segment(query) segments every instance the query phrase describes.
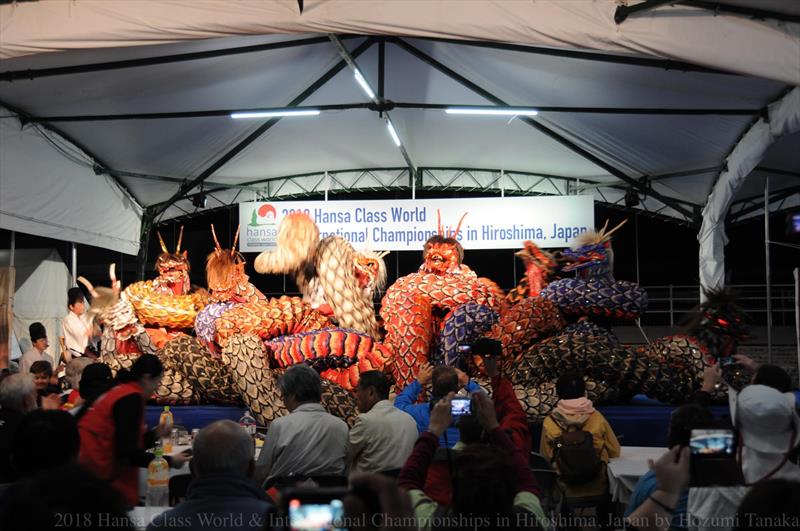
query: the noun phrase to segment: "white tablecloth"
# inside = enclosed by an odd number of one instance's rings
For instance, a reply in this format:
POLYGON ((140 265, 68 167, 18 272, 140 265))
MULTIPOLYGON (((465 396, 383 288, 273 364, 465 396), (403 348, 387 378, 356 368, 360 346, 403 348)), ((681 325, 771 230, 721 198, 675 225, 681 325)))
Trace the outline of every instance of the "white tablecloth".
POLYGON ((668 450, 666 448, 648 447, 622 446, 620 457, 609 460, 607 469, 609 481, 609 487, 613 501, 627 504, 638 480, 649 470, 648 459, 656 460, 668 450))

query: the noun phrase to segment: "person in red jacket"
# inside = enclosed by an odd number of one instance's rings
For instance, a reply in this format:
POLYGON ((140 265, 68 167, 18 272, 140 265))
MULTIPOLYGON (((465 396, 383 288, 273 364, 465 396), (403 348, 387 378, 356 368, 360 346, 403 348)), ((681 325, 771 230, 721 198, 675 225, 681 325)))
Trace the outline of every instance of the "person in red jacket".
MULTIPOLYGON (((159 385, 164 367, 155 355, 143 355, 138 358, 129 371, 122 370, 117 373, 118 384, 86 407, 78 422, 81 444, 79 461, 97 476, 110 482, 112 486, 121 492, 130 506, 139 504, 139 467, 146 467, 155 456, 144 449, 154 446, 156 440, 167 433, 168 426, 161 426, 146 433, 144 422, 144 408, 147 398, 151 396, 159 385)), ((187 456, 179 454, 165 457, 173 468, 179 468, 186 462, 187 456)))
MULTIPOLYGON (((515 395, 511 382, 500 375, 497 364, 498 357, 501 353, 496 346, 487 346, 490 355, 484 358, 484 366, 486 373, 491 379, 494 409, 500 427, 524 456, 529 456, 532 448, 532 437, 524 410, 515 395)), ((448 456, 446 449, 439 449, 428 470, 424 491, 426 495, 439 504, 448 505, 452 497, 452 484, 450 472, 454 455, 448 456)), ((457 452, 472 444, 479 444, 486 439, 485 431, 474 415, 459 419, 460 441, 453 447, 453 451, 457 452)), ((481 348, 482 342, 477 342, 472 351, 481 348)), ((486 351, 476 350, 481 354, 486 351)))

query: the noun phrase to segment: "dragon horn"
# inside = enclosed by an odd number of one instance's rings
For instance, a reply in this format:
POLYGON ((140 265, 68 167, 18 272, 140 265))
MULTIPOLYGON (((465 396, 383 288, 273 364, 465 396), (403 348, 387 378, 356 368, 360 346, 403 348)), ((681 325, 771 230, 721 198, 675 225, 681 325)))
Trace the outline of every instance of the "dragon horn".
POLYGON ((377 257, 381 259, 390 254, 390 251, 382 251, 377 254, 377 257))
POLYGON ((231 256, 233 256, 236 251, 236 246, 238 242, 240 230, 240 224, 239 224, 236 231, 235 236, 231 250, 231 256))
POLYGON ((603 235, 605 240, 608 240, 613 233, 619 229, 624 225, 625 225, 628 220, 629 219, 624 219, 624 220, 612 229, 603 235))
POLYGON ((113 291, 118 295, 121 290, 121 281, 117 280, 116 276, 115 267, 116 263, 111 263, 109 269, 109 274, 111 281, 111 286, 113 291))
POLYGON ((218 240, 213 223, 211 225, 211 229, 213 238, 217 252, 221 250, 221 247, 218 240))
POLYGON ((456 239, 458 234, 459 234, 461 226, 467 214, 467 212, 465 212, 460 219, 456 228, 453 232, 451 238, 456 239))
POLYGON ((437 234, 441 236, 444 236, 444 234, 441 222, 441 214, 440 209, 437 209, 437 234))
POLYGON ((184 227, 182 224, 181 226, 178 241, 176 249, 175 254, 179 254, 181 249, 182 241, 184 231, 184 227))
POLYGON ((92 296, 93 297, 97 297, 97 292, 93 286, 87 279, 82 276, 77 277, 77 281, 83 284, 89 291, 92 296))
POLYGON ((159 240, 160 245, 162 250, 164 254, 169 254, 167 247, 159 230, 157 233, 159 240))

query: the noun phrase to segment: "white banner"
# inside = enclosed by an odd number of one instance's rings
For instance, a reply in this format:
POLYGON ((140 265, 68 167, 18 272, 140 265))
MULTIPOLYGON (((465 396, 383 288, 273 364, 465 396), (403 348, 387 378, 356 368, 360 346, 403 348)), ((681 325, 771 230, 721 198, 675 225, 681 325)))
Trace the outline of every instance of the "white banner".
POLYGON ((457 237, 465 249, 520 249, 527 239, 544 248, 567 247, 578 234, 594 228, 594 209, 592 196, 562 196, 397 200, 309 201, 250 202, 239 204, 239 216, 241 227, 240 252, 258 252, 275 249, 279 222, 290 212, 304 211, 317 223, 322 237, 338 235, 351 242, 356 249, 368 248, 374 250, 421 250, 426 240, 437 233, 437 210, 441 216, 441 223, 445 234, 455 230, 462 216, 466 214, 457 237))

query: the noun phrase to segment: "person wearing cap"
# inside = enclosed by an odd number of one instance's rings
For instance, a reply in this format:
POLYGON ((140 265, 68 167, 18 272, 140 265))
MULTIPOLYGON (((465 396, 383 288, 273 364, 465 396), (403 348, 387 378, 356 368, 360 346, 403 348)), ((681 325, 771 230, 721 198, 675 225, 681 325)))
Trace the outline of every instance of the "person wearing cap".
POLYGON ((738 458, 745 485, 729 487, 695 488, 690 489, 688 508, 690 519, 695 518, 710 525, 689 526, 699 530, 709 529, 720 530, 729 529, 730 525, 720 527, 721 518, 727 517, 733 522, 738 507, 750 486, 774 479, 783 479, 800 483, 800 469, 790 458, 800 443, 800 422, 793 393, 783 393, 768 385, 752 384, 737 392, 729 388, 731 418, 739 436, 738 458))
POLYGON ((46 361, 52 364, 52 357, 45 351, 49 346, 46 329, 42 323, 38 322, 34 322, 29 327, 30 338, 32 346, 29 350, 24 353, 20 359, 19 366, 19 372, 23 374, 28 374, 33 364, 38 361, 46 361))
POLYGON ((65 350, 64 357, 67 364, 74 357, 79 357, 84 355, 90 340, 93 334, 92 321, 91 317, 86 313, 86 305, 83 293, 79 287, 73 287, 68 290, 68 307, 69 311, 62 322, 62 334, 65 350))

